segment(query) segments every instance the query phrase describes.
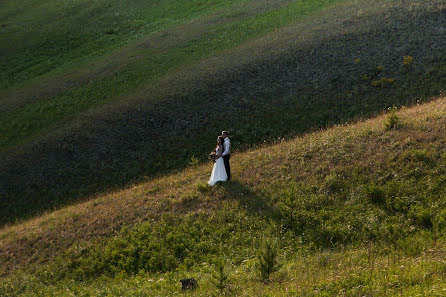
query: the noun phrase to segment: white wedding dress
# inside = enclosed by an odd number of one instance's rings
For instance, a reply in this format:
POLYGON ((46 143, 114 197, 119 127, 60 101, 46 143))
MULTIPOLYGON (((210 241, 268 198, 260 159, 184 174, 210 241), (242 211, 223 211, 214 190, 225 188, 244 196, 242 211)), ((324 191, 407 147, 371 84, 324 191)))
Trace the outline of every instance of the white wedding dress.
POLYGON ((214 164, 210 179, 209 178, 208 184, 211 186, 215 185, 217 182, 222 181, 226 181, 227 179, 227 175, 225 167, 223 157, 222 159, 221 155, 223 151, 223 146, 219 146, 216 151, 216 155, 221 157, 218 158, 214 164))

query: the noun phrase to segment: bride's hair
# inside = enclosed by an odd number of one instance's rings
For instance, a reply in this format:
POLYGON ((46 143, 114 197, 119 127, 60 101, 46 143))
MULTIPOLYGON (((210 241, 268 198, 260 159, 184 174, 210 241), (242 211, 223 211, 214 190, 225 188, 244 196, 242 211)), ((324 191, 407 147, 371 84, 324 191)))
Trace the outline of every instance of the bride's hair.
POLYGON ((217 149, 219 145, 225 146, 224 145, 224 138, 222 136, 218 136, 217 140, 217 144, 216 149, 217 149))

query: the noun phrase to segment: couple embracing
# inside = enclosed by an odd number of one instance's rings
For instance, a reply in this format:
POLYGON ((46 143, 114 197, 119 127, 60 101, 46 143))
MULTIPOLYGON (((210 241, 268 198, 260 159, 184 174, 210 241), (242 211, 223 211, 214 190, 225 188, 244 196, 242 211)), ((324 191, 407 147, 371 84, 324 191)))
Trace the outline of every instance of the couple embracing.
POLYGON ((215 150, 215 154, 212 154, 212 158, 215 162, 213 168, 210 179, 209 179, 208 183, 211 187, 220 181, 229 181, 231 177, 230 166, 229 162, 230 156, 230 148, 229 131, 223 131, 221 136, 218 136, 217 141, 217 146, 215 150))

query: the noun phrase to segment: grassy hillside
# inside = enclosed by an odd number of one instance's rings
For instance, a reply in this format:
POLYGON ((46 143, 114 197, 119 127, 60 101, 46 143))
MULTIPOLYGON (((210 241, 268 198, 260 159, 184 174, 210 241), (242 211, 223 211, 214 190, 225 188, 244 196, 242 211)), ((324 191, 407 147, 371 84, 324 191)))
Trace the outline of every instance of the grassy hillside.
POLYGON ((0 89, 7 89, 55 71, 61 68, 76 67, 77 62, 86 65, 86 60, 90 61, 99 56, 128 43, 139 39, 152 33, 233 7, 248 1, 239 0, 231 1, 173 1, 169 0, 157 1, 77 1, 22 1, 2 2, 0 10, 1 28, 2 32, 0 41, 2 57, 2 73, 0 89))
POLYGON ((443 296, 446 289, 446 100, 444 93, 446 85, 446 3, 442 0, 360 0, 100 1, 17 1, 0 3, 0 296, 223 296, 443 296), (231 131, 233 180, 213 187, 207 186, 212 164, 204 162, 222 128, 231 131), (181 292, 179 280, 186 277, 196 277, 200 286, 193 292, 181 292), (262 277, 260 265, 269 254, 276 266, 268 277, 262 277), (218 267, 222 267, 227 279, 218 290, 218 267))
POLYGON ((209 176, 211 164, 193 167, 181 172, 137 185, 128 189, 59 210, 17 225, 3 228, 0 233, 0 256, 3 278, 0 284, 1 296, 50 296, 83 295, 172 296, 181 293, 179 279, 192 276, 198 280, 200 288, 191 295, 202 296, 221 295, 211 281, 217 262, 223 261, 230 281, 222 294, 244 296, 262 295, 267 296, 332 296, 336 295, 355 296, 416 296, 442 296, 445 287, 446 169, 445 141, 446 113, 446 98, 442 97, 430 103, 400 109, 396 114, 398 124, 388 130, 389 114, 351 125, 344 125, 233 155, 234 181, 210 188, 205 183, 209 176), (280 268, 267 283, 261 283, 256 262, 266 241, 277 247, 280 268))
POLYGON ((36 1, 35 12, 9 7, 14 4, 2 3, 2 38, 20 38, 22 30, 8 24, 24 24, 31 19, 46 28, 36 33, 30 29, 27 34, 34 36, 17 51, 11 51, 9 43, 2 43, 4 74, 9 79, 1 94, 0 141, 0 182, 1 194, 0 223, 6 224, 101 193, 118 189, 188 165, 193 155, 204 161, 216 135, 223 127, 233 132, 234 148, 243 150, 254 145, 280 138, 288 138, 323 127, 377 114, 392 104, 409 105, 438 95, 445 85, 444 26, 446 10, 442 0, 365 1, 306 0, 296 1, 194 1, 168 1, 134 2, 121 6, 121 1, 103 3, 99 1, 85 9, 81 9, 87 2, 75 2, 79 7, 70 8, 73 2, 65 2, 50 8, 36 1), (57 43, 46 52, 40 43, 48 38, 57 43), (22 63, 28 52, 35 52, 29 65, 22 63), (70 15, 57 23, 52 22, 59 15, 70 15), (413 56, 411 64, 404 64, 403 57, 413 56), (71 41, 67 30, 80 37, 71 41), (45 15, 41 20, 33 17, 33 13, 45 15), (173 20, 166 19, 166 9, 171 15, 173 20), (48 62, 46 54, 55 58, 48 62))

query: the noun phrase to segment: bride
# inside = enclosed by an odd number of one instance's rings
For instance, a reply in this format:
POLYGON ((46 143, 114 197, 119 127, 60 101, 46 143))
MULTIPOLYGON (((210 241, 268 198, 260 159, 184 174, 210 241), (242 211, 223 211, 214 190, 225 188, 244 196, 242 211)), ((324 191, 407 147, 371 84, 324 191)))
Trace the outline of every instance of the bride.
POLYGON ((217 144, 215 157, 215 161, 211 175, 210 180, 209 178, 208 184, 211 186, 215 185, 217 182, 222 181, 226 181, 227 179, 227 175, 224 163, 222 156, 222 154, 224 150, 224 139, 221 135, 217 139, 217 144))

